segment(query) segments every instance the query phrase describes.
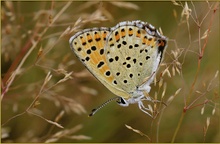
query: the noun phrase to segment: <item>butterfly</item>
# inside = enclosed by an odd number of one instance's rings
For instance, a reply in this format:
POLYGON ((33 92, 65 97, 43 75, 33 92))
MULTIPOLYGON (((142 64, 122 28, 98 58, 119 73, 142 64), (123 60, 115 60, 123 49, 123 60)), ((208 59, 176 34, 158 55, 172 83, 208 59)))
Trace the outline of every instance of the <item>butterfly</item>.
MULTIPOLYGON (((145 113, 152 117, 153 116, 149 113, 150 109, 144 106, 143 103, 144 100, 153 101, 148 95, 151 89, 150 85, 154 79, 155 76, 163 57, 164 52, 167 46, 167 38, 160 33, 155 27, 148 23, 138 20, 134 21, 126 21, 118 23, 117 25, 111 28, 104 27, 98 28, 85 29, 77 33, 71 37, 69 41, 71 49, 76 55, 79 59, 94 76, 106 87, 114 94, 117 95, 116 100, 120 106, 127 106, 131 104, 137 103, 140 109, 145 113)), ((90 116, 94 114, 99 108, 98 109, 94 109, 90 116)), ((112 100, 109 100, 100 107, 100 108, 107 103, 112 100)))

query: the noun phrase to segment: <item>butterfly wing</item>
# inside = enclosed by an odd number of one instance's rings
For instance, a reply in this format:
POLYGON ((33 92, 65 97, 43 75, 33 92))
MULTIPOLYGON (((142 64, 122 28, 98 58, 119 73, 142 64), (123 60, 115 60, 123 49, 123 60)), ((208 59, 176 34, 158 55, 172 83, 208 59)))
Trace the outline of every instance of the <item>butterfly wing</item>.
POLYGON ((113 72, 113 75, 116 79, 115 83, 116 83, 118 87, 131 94, 136 91, 138 87, 146 84, 149 85, 152 81, 160 63, 162 58, 163 52, 166 46, 167 41, 165 37, 160 35, 158 31, 154 29, 154 27, 148 24, 144 23, 140 21, 133 21, 131 22, 123 22, 119 23, 116 27, 112 28, 111 33, 109 34, 105 48, 105 52, 107 57, 107 62, 111 71, 113 72))
POLYGON ((117 88, 115 84, 114 83, 115 79, 106 62, 106 57, 104 47, 106 44, 107 35, 110 33, 110 28, 94 28, 92 29, 86 29, 82 31, 77 33, 73 36, 71 37, 69 41, 71 49, 73 50, 76 55, 80 60, 95 77, 112 92, 117 95, 125 97, 129 97, 127 93, 121 89, 117 88))

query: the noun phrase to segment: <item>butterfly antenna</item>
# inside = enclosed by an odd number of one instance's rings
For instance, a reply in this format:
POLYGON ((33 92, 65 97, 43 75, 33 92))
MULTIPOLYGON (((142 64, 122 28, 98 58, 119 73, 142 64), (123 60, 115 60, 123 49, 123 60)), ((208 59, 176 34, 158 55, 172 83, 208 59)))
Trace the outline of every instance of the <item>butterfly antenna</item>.
POLYGON ((98 107, 92 110, 92 112, 87 116, 91 117, 92 116, 98 111, 109 103, 115 100, 117 101, 120 97, 117 96, 117 97, 112 98, 108 100, 98 107))

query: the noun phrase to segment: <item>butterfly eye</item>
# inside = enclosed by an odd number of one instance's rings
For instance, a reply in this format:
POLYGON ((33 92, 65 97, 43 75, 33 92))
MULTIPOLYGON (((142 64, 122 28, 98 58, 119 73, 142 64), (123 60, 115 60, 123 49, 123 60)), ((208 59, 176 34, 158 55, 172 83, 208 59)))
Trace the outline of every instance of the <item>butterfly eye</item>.
POLYGON ((121 106, 124 106, 125 107, 129 105, 129 104, 124 98, 120 97, 116 102, 121 106))

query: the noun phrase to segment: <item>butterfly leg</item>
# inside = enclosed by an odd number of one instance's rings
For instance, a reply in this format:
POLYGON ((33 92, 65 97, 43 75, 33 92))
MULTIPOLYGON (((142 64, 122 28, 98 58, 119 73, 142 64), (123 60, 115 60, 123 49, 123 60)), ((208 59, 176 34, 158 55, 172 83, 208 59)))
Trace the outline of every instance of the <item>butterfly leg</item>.
POLYGON ((139 101, 138 104, 140 110, 145 113, 151 117, 154 117, 148 112, 151 112, 151 109, 150 108, 146 108, 143 104, 142 101, 139 101))

